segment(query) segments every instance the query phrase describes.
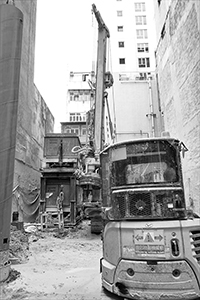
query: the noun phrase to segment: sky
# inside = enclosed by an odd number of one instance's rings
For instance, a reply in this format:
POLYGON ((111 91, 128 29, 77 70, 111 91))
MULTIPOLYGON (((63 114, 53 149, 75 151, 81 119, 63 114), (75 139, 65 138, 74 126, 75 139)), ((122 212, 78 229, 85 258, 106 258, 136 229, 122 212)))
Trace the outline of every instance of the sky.
POLYGON ((36 27, 35 62, 35 70, 34 81, 41 95, 54 116, 55 120, 55 125, 54 132, 60 132, 60 122, 66 121, 66 106, 67 84, 70 71, 74 71, 87 72, 92 70, 92 60, 95 54, 94 44, 96 43, 95 30, 94 28, 96 20, 94 14, 92 16, 92 3, 95 3, 103 18, 100 8, 105 7, 107 0, 46 0, 37 0, 36 27))

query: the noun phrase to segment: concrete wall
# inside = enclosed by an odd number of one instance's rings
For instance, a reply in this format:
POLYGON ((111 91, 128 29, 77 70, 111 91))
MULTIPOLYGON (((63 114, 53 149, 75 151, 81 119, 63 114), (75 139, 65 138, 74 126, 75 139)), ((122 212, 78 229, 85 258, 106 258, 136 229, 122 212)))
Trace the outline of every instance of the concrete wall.
MULTIPOLYGON (((40 167, 42 166, 44 139, 45 133, 53 132, 54 119, 43 99, 34 84, 34 66, 35 44, 36 11, 37 1, 33 0, 27 1, 19 0, 15 2, 15 6, 21 10, 24 16, 23 37, 22 46, 21 69, 18 111, 17 129, 16 146, 15 163, 14 184, 14 188, 18 187, 13 194, 13 211, 19 210, 19 220, 30 221, 34 220, 37 206, 38 206, 38 196, 40 189, 40 167)), ((5 0, 0 0, 0 4, 5 4, 5 0)))
POLYGON ((31 131, 27 131, 23 123, 19 122, 18 125, 17 136, 16 157, 15 180, 15 185, 20 185, 21 189, 23 187, 26 191, 34 189, 37 187, 39 190, 40 182, 40 169, 42 166, 44 143, 44 137, 46 133, 53 133, 54 119, 51 113, 44 100, 35 86, 34 87, 34 91, 33 98, 30 99, 30 104, 31 110, 29 115, 29 119, 31 124, 31 131))
POLYGON ((158 25, 156 58, 161 107, 164 116, 165 130, 169 131, 171 135, 176 137, 183 141, 189 150, 185 155, 183 162, 183 171, 187 205, 194 206, 194 210, 200 214, 200 50, 200 4, 199 0, 173 0, 168 2, 168 8, 166 2, 162 1, 159 8, 156 0, 155 3, 155 15, 158 25), (159 31, 162 27, 162 37, 159 31))

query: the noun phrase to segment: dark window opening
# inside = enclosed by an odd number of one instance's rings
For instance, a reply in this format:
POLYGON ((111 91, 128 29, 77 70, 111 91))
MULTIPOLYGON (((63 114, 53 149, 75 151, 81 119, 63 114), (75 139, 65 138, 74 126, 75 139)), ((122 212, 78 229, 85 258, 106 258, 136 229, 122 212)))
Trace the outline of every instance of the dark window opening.
POLYGON ((120 58, 119 61, 120 64, 125 64, 125 58, 120 58))
POLYGON ((123 31, 123 26, 118 26, 117 29, 120 33, 121 32, 123 31))
POLYGON ((18 221, 19 217, 19 213, 17 212, 13 212, 12 217, 12 221, 14 222, 18 221))
POLYGON ((120 42, 118 43, 119 47, 124 47, 124 42, 120 42))
POLYGON ((4 238, 3 240, 3 244, 7 244, 8 242, 8 238, 4 238))
POLYGON ((150 67, 150 59, 148 58, 138 58, 138 62, 139 68, 148 67, 150 67))

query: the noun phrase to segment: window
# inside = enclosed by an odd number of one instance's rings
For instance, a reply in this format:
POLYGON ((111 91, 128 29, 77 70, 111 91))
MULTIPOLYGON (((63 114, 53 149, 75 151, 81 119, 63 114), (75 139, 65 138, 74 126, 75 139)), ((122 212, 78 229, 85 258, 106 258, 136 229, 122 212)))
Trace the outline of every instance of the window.
POLYGON ((119 58, 119 64, 125 64, 125 58, 119 58))
POLYGON ((70 101, 78 101, 79 99, 79 93, 76 91, 72 92, 70 92, 70 101))
POLYGON ((150 67, 150 59, 148 58, 138 58, 138 62, 139 68, 148 67, 150 67))
POLYGON ((79 128, 71 128, 71 133, 73 133, 79 135, 79 128))
POLYGON ((75 91, 70 91, 69 96, 70 94, 70 101, 90 101, 90 92, 87 90, 73 90, 75 91))
POLYGON ((84 126, 82 129, 82 135, 86 135, 87 131, 86 133, 86 128, 84 126))
POLYGON ((145 79, 146 81, 147 77, 147 73, 138 73, 140 74, 140 78, 143 79, 145 79))
POLYGON ((143 2, 138 2, 136 3, 135 4, 135 11, 138 12, 145 11, 146 10, 145 5, 145 3, 143 2))
POLYGON ((119 47, 122 48, 124 47, 124 42, 118 42, 119 47))
POLYGON ((117 11, 117 16, 119 17, 123 15, 122 11, 117 11))
POLYGON ((137 39, 147 38, 148 37, 147 33, 147 29, 137 29, 136 31, 137 39))
POLYGON ((74 95, 74 101, 78 101, 79 99, 79 95, 74 95))
POLYGON ((64 126, 64 132, 66 133, 70 133, 79 135, 79 128, 77 127, 66 126, 65 128, 64 126))
POLYGON ((138 43, 137 46, 137 51, 140 52, 149 52, 149 47, 148 43, 138 43))
POLYGON ((78 122, 85 121, 85 114, 77 113, 70 113, 70 122, 78 122))
POLYGON ((69 127, 65 128, 64 127, 64 132, 67 133, 71 133, 71 128, 69 127))
POLYGON ((146 25, 147 24, 146 17, 147 16, 137 16, 135 17, 136 19, 136 25, 146 25))
POLYGON ((123 30, 123 26, 118 26, 117 28, 118 32, 122 32, 123 30))
POLYGON ((74 99, 74 95, 71 91, 70 93, 70 101, 73 101, 74 99))

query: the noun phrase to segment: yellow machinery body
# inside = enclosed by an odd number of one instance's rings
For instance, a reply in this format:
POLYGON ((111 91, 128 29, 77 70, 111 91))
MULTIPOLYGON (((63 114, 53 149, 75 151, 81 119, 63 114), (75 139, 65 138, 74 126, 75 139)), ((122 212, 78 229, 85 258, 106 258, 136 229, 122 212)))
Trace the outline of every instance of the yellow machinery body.
POLYGON ((104 229, 103 246, 103 258, 101 262, 102 272, 102 285, 111 292, 124 297, 132 299, 150 300, 179 299, 199 299, 200 295, 200 258, 198 256, 200 245, 200 218, 192 220, 175 221, 131 222, 109 222, 104 229), (178 240, 178 253, 173 247, 173 240, 178 240))
POLYGON ((200 219, 198 215, 186 209, 180 154, 184 151, 183 144, 174 138, 155 138, 141 139, 113 144, 103 151, 101 157, 102 191, 104 210, 103 257, 100 262, 102 274, 102 286, 111 292, 128 299, 149 300, 173 300, 200 299, 200 219))

